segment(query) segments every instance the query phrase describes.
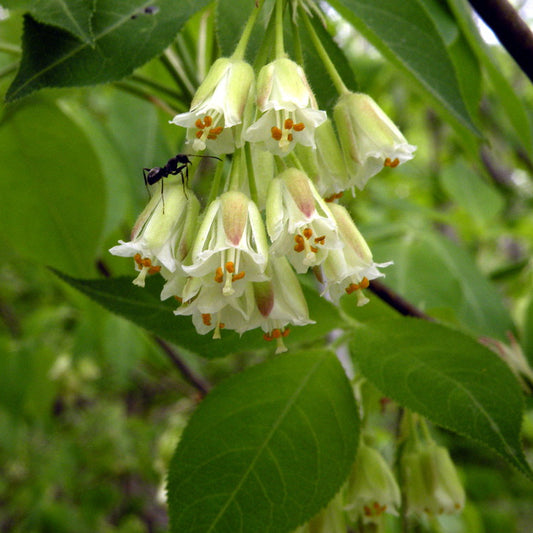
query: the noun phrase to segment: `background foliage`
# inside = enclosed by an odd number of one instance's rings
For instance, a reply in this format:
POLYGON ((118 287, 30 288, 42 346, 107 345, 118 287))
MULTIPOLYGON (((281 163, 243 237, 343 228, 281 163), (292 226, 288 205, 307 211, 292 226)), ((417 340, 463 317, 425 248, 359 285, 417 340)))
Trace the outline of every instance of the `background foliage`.
MULTIPOLYGON (((367 308, 355 309, 349 299, 339 309, 319 298, 309 279, 305 292, 315 325, 295 329, 289 338, 290 355, 274 359, 258 332, 226 336, 218 342, 197 335, 189 320, 171 315, 154 278, 144 292, 131 285, 131 264, 106 253, 119 238, 124 238, 147 198, 140 169, 158 165, 182 150, 183 132, 167 123, 174 113, 186 110, 194 90, 218 53, 230 53, 254 3, 242 0, 198 1, 162 0, 149 2, 158 12, 145 14, 146 1, 71 2, 25 2, 4 0, 12 15, 0 23, 0 90, 6 99, 0 122, 0 187, 2 230, 0 234, 0 532, 163 532, 169 529, 162 485, 173 450, 185 425, 182 444, 172 460, 170 514, 175 531, 289 531, 317 513, 339 489, 354 458, 360 427, 350 383, 338 360, 325 348, 329 331, 341 327, 348 333, 349 349, 343 364, 364 374, 376 443, 396 427, 395 408, 380 409, 381 394, 435 422, 461 470, 470 503, 461 517, 441 523, 446 531, 525 532, 533 520, 531 473, 527 464, 533 441, 533 406, 504 362, 475 340, 483 335, 507 343, 509 331, 518 339, 529 362, 533 364, 533 312, 531 263, 533 183, 532 85, 500 47, 485 44, 463 0, 332 0, 327 29, 316 27, 349 87, 372 94, 418 148, 414 161, 393 171, 383 170, 357 197, 346 202, 372 247, 376 261, 395 260, 387 270, 386 284, 440 324, 402 317, 374 296, 367 308), (249 510, 244 526, 235 526, 242 509, 249 510), (215 388, 200 404, 199 392, 215 388)), ((322 109, 332 109, 334 94, 311 45, 303 46, 307 72, 322 109)), ((260 48, 260 31, 251 39, 249 58, 260 48)))

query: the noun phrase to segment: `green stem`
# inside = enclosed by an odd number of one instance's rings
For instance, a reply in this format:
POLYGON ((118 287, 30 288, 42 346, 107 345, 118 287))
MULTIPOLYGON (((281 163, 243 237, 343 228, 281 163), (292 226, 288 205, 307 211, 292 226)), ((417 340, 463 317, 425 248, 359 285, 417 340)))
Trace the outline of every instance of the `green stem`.
POLYGON ((350 92, 344 83, 341 77, 335 67, 321 41, 314 29, 309 17, 303 8, 300 8, 299 13, 305 24, 308 32, 312 40, 316 50, 322 61, 329 75, 339 94, 340 95, 350 92))
POLYGON ((233 191, 241 191, 242 165, 242 157, 243 147, 235 150, 233 157, 232 162, 229 178, 229 185, 228 190, 233 191))
POLYGON ((246 50, 255 22, 265 0, 260 0, 256 8, 255 6, 244 28, 238 43, 231 57, 232 59, 237 60, 243 60, 246 50))
POLYGON ((254 61, 254 66, 256 70, 266 64, 267 60, 272 49, 272 45, 275 28, 275 17, 273 13, 271 13, 270 17, 262 42, 259 50, 254 61))
POLYGON ((122 90, 150 102, 170 115, 174 116, 179 112, 183 112, 187 110, 181 103, 182 107, 175 106, 171 107, 171 105, 165 101, 152 95, 141 88, 131 83, 125 82, 116 82, 112 85, 122 90))
POLYGON ((6 43, 0 42, 0 52, 3 52, 8 53, 14 55, 19 55, 23 52, 22 51, 20 47, 9 43, 6 43))
POLYGON ((251 146, 248 142, 244 144, 244 149, 246 165, 250 195, 253 202, 257 204, 258 202, 258 194, 256 180, 251 151, 251 146))
POLYGON ((294 18, 291 16, 290 18, 292 30, 293 38, 292 40, 294 48, 294 58, 296 62, 303 66, 304 64, 304 57, 302 48, 302 44, 298 25, 295 22, 294 18))
POLYGON ((139 83, 156 90, 162 93, 178 100, 181 102, 183 99, 183 95, 180 93, 148 78, 146 76, 138 74, 132 74, 129 79, 139 83))
POLYGON ((187 97, 192 98, 195 91, 194 87, 188 78, 181 62, 177 56, 171 48, 167 48, 160 58, 163 64, 170 74, 187 97))
POLYGON ((299 159, 294 152, 290 152, 286 157, 286 160, 288 160, 292 166, 302 171, 304 171, 303 167, 299 159))
POLYGON ((427 443, 433 443, 434 441, 429 430, 428 424, 424 418, 420 418, 420 425, 422 429, 422 432, 427 443))
POLYGON ((224 161, 219 162, 216 169, 214 178, 212 182, 209 196, 207 205, 211 204, 216 198, 219 195, 221 180, 224 168, 224 161))
POLYGON ((284 43, 283 30, 283 20, 284 0, 276 0, 276 14, 275 12, 276 20, 275 22, 276 26, 275 55, 277 59, 285 57, 284 43))

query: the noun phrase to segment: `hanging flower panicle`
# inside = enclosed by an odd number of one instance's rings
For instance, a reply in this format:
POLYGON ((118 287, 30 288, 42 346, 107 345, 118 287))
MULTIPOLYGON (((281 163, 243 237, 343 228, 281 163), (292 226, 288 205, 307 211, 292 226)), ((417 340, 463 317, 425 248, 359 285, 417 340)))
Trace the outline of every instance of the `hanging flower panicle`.
POLYGON ((383 275, 379 269, 391 263, 375 264, 369 248, 346 209, 336 203, 346 189, 364 186, 369 178, 385 166, 393 168, 411 158, 415 149, 369 96, 348 91, 330 61, 323 61, 341 95, 334 110, 335 123, 319 108, 302 66, 288 58, 284 50, 282 24, 283 4, 278 2, 275 9, 276 25, 273 60, 261 67, 256 82, 253 68, 244 60, 247 41, 252 32, 257 11, 253 13, 232 56, 216 60, 193 97, 189 111, 176 115, 171 122, 187 129, 187 141, 197 153, 208 149, 214 154, 230 154, 231 171, 223 177, 224 165, 219 165, 210 196, 214 199, 201 214, 200 204, 192 192, 184 189, 174 177, 168 177, 161 195, 154 194, 136 223, 129 242, 121 241, 109 251, 116 255, 132 257, 139 274, 133 283, 143 287, 148 275, 160 273, 165 281, 161 299, 173 297, 180 303, 174 314, 190 316, 199 334, 212 332, 218 339, 225 328, 241 333, 254 328, 262 328, 266 340, 276 340, 278 353, 285 350, 284 340, 292 327, 312 323, 304 296, 293 269, 298 273, 313 271, 332 300, 337 302, 343 294, 356 294, 358 306, 368 301, 363 292, 371 280, 383 275), (261 213, 265 209, 266 229, 261 213))

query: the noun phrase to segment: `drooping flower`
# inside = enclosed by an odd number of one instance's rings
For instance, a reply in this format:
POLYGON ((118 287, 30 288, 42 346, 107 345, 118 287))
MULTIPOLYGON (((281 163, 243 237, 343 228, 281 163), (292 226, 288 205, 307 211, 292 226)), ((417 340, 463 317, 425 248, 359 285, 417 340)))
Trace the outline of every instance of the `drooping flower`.
POLYGON ((259 119, 246 130, 245 139, 251 142, 261 143, 267 149, 276 155, 283 156, 289 153, 298 142, 306 146, 315 146, 314 135, 316 127, 323 123, 327 117, 325 111, 318 110, 316 101, 303 70, 299 65, 287 58, 280 58, 264 66, 260 71, 257 82, 257 106, 262 115, 259 119))
POLYGON ((423 513, 434 515, 445 513, 449 514, 459 512, 465 505, 465 493, 454 464, 447 449, 432 442, 419 445, 417 449, 403 454, 401 462, 406 493, 407 509, 408 514, 423 513))
POLYGON ((341 95, 334 109, 334 116, 347 167, 351 177, 350 187, 356 186, 361 190, 370 178, 376 174, 385 166, 393 168, 406 161, 411 160, 416 147, 407 143, 406 139, 396 126, 370 96, 360 93, 347 92, 341 95))
POLYGON ((400 491, 391 469, 381 454, 376 450, 361 442, 358 450, 356 460, 352 468, 348 482, 344 494, 345 508, 353 522, 361 517, 366 522, 377 520, 384 512, 397 515, 400 504, 400 491))
POLYGON ((267 228, 272 244, 271 252, 276 255, 285 255, 298 273, 304 273, 311 267, 321 264, 327 256, 329 250, 341 247, 337 232, 337 224, 327 205, 317 192, 313 184, 306 174, 296 168, 289 168, 283 172, 271 182, 268 193, 266 211, 267 228))
POLYGON ((182 267, 186 280, 179 274, 169 278, 162 292, 162 299, 174 295, 182 301, 181 306, 176 310, 176 314, 191 315, 199 333, 205 333, 215 328, 215 336, 219 336, 219 328, 224 327, 242 332, 250 328, 248 321, 254 306, 252 282, 260 282, 267 279, 265 272, 268 260, 268 247, 264 226, 258 209, 254 203, 240 192, 231 191, 223 194, 209 206, 197 234, 190 256, 190 263, 182 267))
POLYGON ((173 272, 178 268, 189 252, 192 245, 194 226, 200 207, 197 198, 189 191, 186 195, 181 184, 176 181, 168 181, 161 194, 154 194, 134 225, 129 243, 119 240, 119 245, 112 247, 109 251, 114 255, 125 257, 133 257, 139 274, 133 283, 144 288, 146 275, 158 272, 163 268, 169 273, 173 272))
POLYGON ((187 139, 192 142, 194 151, 204 151, 208 145, 217 154, 231 153, 238 147, 242 146, 242 124, 246 105, 251 96, 251 92, 253 88, 254 76, 252 67, 246 61, 227 58, 219 58, 211 67, 205 79, 198 89, 191 103, 191 107, 189 112, 179 114, 170 122, 187 128, 187 139))
POLYGON ((312 180, 321 196, 332 200, 341 196, 343 191, 350 187, 348 174, 341 149, 338 142, 331 120, 328 119, 316 129, 315 133, 316 149, 300 145, 296 147, 296 153, 303 168, 312 180))
POLYGON ((342 295, 356 293, 359 307, 369 301, 363 294, 362 290, 368 287, 370 280, 384 276, 377 268, 389 266, 392 262, 379 264, 374 262, 371 250, 356 226, 346 208, 336 203, 330 203, 329 207, 338 227, 338 231, 342 246, 330 251, 322 266, 322 273, 327 290, 333 301, 338 302, 342 295))
POLYGON ((286 351, 283 340, 289 333, 287 326, 291 324, 300 326, 315 323, 309 317, 308 307, 300 285, 297 278, 285 257, 271 257, 266 273, 269 277, 267 281, 259 282, 253 284, 255 303, 254 311, 249 321, 255 327, 261 327, 265 333, 264 338, 269 341, 274 340, 278 343, 276 354, 286 351))

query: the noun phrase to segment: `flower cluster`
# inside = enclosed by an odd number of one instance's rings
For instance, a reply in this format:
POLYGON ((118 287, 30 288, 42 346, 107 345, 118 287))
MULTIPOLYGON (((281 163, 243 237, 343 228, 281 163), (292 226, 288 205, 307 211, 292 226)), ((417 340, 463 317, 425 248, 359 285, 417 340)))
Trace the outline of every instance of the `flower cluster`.
POLYGON ((110 250, 113 254, 132 257, 139 274, 133 283, 144 286, 147 275, 158 273, 166 280, 161 297, 179 300, 176 315, 190 315, 199 334, 213 331, 213 338, 219 338, 223 328, 241 332, 262 327, 266 340, 276 340, 280 352, 291 325, 304 325, 312 323, 304 296, 296 275, 311 270, 322 285, 322 293, 337 302, 343 294, 355 294, 358 306, 367 302, 363 292, 371 280, 383 275, 379 269, 391 263, 375 264, 369 248, 346 208, 338 203, 343 191, 361 187, 383 167, 394 167, 412 158, 415 147, 409 145, 398 129, 369 96, 342 89, 331 120, 319 107, 302 66, 287 57, 280 42, 283 32, 278 32, 274 57, 255 74, 252 66, 245 61, 243 51, 249 32, 246 28, 233 56, 216 60, 193 98, 189 111, 175 116, 171 122, 185 128, 188 145, 196 154, 229 155, 216 171, 227 180, 213 179, 212 201, 202 210, 194 191, 185 189, 185 176, 167 177, 160 193, 155 193, 135 225, 130 242, 121 242, 110 250))

